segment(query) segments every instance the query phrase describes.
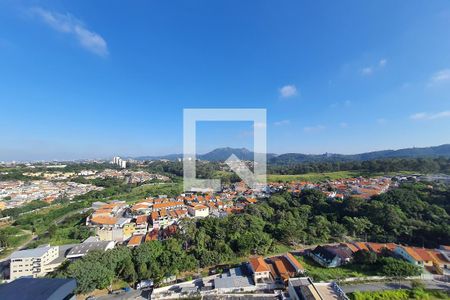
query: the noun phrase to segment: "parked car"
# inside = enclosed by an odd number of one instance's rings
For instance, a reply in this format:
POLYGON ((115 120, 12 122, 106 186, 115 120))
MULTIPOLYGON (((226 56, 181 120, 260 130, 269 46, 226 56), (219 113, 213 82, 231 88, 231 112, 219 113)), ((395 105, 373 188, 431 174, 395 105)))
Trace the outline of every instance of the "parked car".
POLYGON ((137 287, 138 291, 139 290, 149 289, 152 288, 154 284, 152 280, 143 280, 139 282, 136 287, 137 287))

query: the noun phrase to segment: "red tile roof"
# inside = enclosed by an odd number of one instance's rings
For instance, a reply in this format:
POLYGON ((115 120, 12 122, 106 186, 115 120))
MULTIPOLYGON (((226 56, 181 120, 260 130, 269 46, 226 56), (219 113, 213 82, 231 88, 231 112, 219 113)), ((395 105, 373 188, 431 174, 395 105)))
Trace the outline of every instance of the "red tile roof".
POLYGON ((286 257, 289 261, 294 267, 295 269, 304 270, 304 268, 301 264, 291 253, 287 252, 285 255, 286 257))
POLYGON ((182 205, 185 203, 181 201, 172 201, 174 202, 170 202, 158 203, 153 205, 153 208, 156 209, 168 208, 182 205))
POLYGON ((419 261, 423 261, 421 257, 417 254, 412 247, 405 247, 407 246, 403 247, 403 248, 414 260, 419 261))
POLYGON ((427 249, 419 248, 414 248, 414 250, 419 256, 422 260, 427 262, 432 261, 432 258, 429 253, 427 249))
POLYGON ((346 244, 342 244, 348 247, 353 253, 357 252, 359 249, 354 245, 350 243, 344 243, 346 244))
POLYGON ((114 217, 99 215, 95 215, 89 220, 93 223, 101 225, 115 225, 118 219, 114 217))
POLYGON ((129 246, 136 246, 141 244, 142 243, 143 235, 135 235, 131 237, 127 244, 129 246))
POLYGON ((159 230, 156 229, 151 231, 146 234, 145 239, 146 242, 151 241, 158 240, 159 230))
POLYGON ((151 213, 151 217, 152 221, 156 221, 159 217, 159 213, 155 211, 151 213))
POLYGON ((139 215, 141 216, 137 216, 136 219, 136 224, 143 224, 147 223, 147 220, 148 216, 144 215, 139 215))
POLYGON ((254 257, 249 259, 250 264, 255 272, 269 272, 270 270, 267 264, 261 256, 257 256, 259 257, 254 257))
POLYGON ((360 250, 365 250, 369 251, 369 248, 364 244, 366 243, 358 242, 354 242, 356 243, 352 243, 360 250))
POLYGON ((383 248, 387 248, 385 244, 375 243, 366 243, 366 244, 370 250, 374 252, 379 254, 379 252, 380 254, 383 248))
POLYGON ((289 273, 285 265, 281 259, 277 258, 276 257, 273 261, 275 265, 277 272, 283 281, 286 281, 290 278, 289 273))

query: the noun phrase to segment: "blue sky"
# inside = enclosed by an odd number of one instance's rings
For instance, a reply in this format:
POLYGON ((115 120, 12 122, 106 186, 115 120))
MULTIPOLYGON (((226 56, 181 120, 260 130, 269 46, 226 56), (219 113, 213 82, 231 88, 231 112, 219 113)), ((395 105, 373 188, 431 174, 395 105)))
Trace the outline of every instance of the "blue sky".
MULTIPOLYGON (((182 108, 267 108, 268 151, 276 153, 290 152, 313 153, 354 153, 376 150, 450 143, 450 3, 446 1, 237 1, 40 1, 2 0, 0 7, 0 160, 66 159, 104 157, 115 155, 151 155, 182 152, 182 108)), ((199 125, 198 150, 205 152, 217 146, 252 147, 251 123, 220 124, 199 125)))

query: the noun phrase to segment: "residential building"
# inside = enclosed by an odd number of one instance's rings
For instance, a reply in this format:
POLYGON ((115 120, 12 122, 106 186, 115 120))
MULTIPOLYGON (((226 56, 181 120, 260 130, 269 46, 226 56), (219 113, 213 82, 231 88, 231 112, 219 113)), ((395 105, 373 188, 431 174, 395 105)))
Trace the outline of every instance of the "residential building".
POLYGON ((105 227, 101 228, 97 228, 95 229, 95 233, 99 238, 102 241, 111 241, 122 242, 127 239, 125 237, 124 239, 123 229, 121 228, 110 228, 105 227))
POLYGON ((159 229, 154 229, 150 231, 145 235, 145 242, 151 241, 155 241, 159 239, 159 229))
POLYGON ((23 250, 12 253, 10 260, 10 279, 13 280, 22 277, 41 277, 53 271, 61 264, 62 260, 59 260, 59 247, 55 246, 44 246, 33 249, 23 250))
POLYGON ((309 252, 310 257, 314 260, 321 265, 325 267, 336 267, 347 263, 351 261, 352 257, 352 253, 351 249, 345 246, 337 245, 339 246, 331 246, 325 245, 327 246, 318 246, 313 250, 309 252))
POLYGON ((398 256, 404 259, 413 264, 424 267, 424 262, 423 260, 416 252, 412 247, 404 246, 400 246, 400 245, 395 248, 394 253, 398 256))
POLYGON ((148 216, 146 215, 140 215, 136 217, 135 224, 135 229, 133 234, 144 235, 147 233, 148 229, 148 216))
POLYGON ((136 224, 131 222, 123 225, 123 236, 124 240, 128 239, 129 238, 134 234, 136 234, 136 224))
POLYGON ((94 237, 90 237, 82 243, 74 246, 68 253, 65 258, 72 259, 81 258, 87 254, 91 251, 106 251, 110 249, 113 249, 115 245, 115 241, 100 241, 99 238, 94 237))
POLYGON ((291 278, 288 283, 288 292, 291 300, 330 300, 334 299, 339 300, 347 300, 349 299, 336 282, 328 283, 315 283, 308 277, 303 277, 299 278, 291 278))
POLYGON ((433 260, 433 265, 436 269, 436 273, 442 275, 450 275, 450 261, 444 254, 442 250, 436 249, 438 250, 433 250, 429 251, 429 253, 433 260))
POLYGON ((207 217, 209 214, 209 209, 207 206, 200 204, 194 204, 190 206, 188 206, 188 212, 191 216, 196 218, 199 217, 207 217))
POLYGON ((142 242, 144 237, 144 235, 133 235, 129 240, 127 244, 128 247, 135 247, 139 246, 142 242))
POLYGON ((245 275, 241 267, 236 267, 238 268, 233 268, 222 274, 218 277, 214 279, 214 288, 220 293, 248 292, 252 292, 256 290, 256 286, 252 282, 251 277, 245 275))
POLYGON ((302 265, 291 253, 288 252, 282 256, 287 259, 294 269, 296 274, 303 274, 305 271, 304 267, 302 265))
POLYGON ((429 252, 429 249, 419 248, 413 248, 414 252, 417 253, 420 258, 421 258, 423 266, 426 267, 432 267, 433 265, 433 259, 429 252))
POLYGON ((271 272, 273 276, 274 277, 284 282, 288 282, 289 278, 295 276, 295 272, 290 264, 286 264, 286 261, 284 260, 280 257, 275 257, 277 258, 272 258, 271 260, 274 266, 274 270, 271 272))
POLYGON ((441 244, 438 250, 449 262, 450 260, 450 246, 442 245, 441 244))
POLYGON ((265 261, 263 257, 259 256, 255 257, 253 257, 249 259, 249 266, 253 276, 255 283, 262 282, 264 282, 266 279, 270 279, 271 275, 270 274, 270 270, 269 266, 265 261))
POLYGON ((288 292, 291 300, 309 300, 322 299, 319 293, 315 288, 312 281, 309 277, 304 277, 302 278, 294 278, 289 280, 288 285, 288 292))

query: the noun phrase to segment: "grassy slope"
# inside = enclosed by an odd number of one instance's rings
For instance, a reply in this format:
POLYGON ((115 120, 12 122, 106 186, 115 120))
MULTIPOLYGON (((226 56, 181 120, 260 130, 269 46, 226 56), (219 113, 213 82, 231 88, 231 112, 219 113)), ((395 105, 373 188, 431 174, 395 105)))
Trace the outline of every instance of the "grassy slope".
POLYGON ((1 233, 6 235, 7 237, 8 247, 2 251, 0 253, 0 258, 6 257, 8 255, 13 252, 16 248, 21 246, 25 243, 31 239, 31 234, 28 232, 12 226, 8 227, 7 227, 0 229, 1 233))
POLYGON ((115 199, 124 200, 132 203, 137 201, 142 200, 146 197, 151 196, 166 195, 170 197, 178 196, 182 192, 183 188, 182 187, 182 183, 165 183, 163 184, 145 184, 138 187, 132 189, 129 193, 125 193, 121 194, 111 197, 111 198, 115 199))
POLYGON ((316 263, 309 257, 305 257, 297 256, 298 260, 304 267, 307 272, 308 276, 312 277, 316 281, 320 281, 337 280, 350 277, 363 277, 372 276, 376 275, 374 271, 370 269, 365 266, 357 265, 352 265, 352 264, 334 268, 326 268, 322 267, 316 263))
POLYGON ((319 182, 329 180, 334 180, 344 178, 350 178, 362 176, 365 177, 374 177, 387 175, 388 176, 392 176, 398 174, 412 174, 413 172, 404 171, 392 173, 371 173, 355 171, 339 171, 335 172, 313 173, 300 174, 296 175, 289 175, 267 174, 267 182, 281 182, 300 181, 319 182))
POLYGON ((348 295, 350 299, 355 300, 372 300, 379 299, 393 300, 397 300, 420 299, 434 300, 441 299, 450 299, 449 294, 441 291, 435 291, 427 290, 417 289, 412 291, 406 290, 391 290, 387 291, 367 292, 358 292, 352 293, 348 295))
POLYGON ((338 172, 314 173, 301 174, 295 175, 278 175, 274 174, 272 175, 268 175, 267 181, 272 182, 277 182, 282 181, 280 182, 299 181, 305 181, 316 182, 328 180, 333 180, 343 178, 357 177, 363 174, 358 172, 344 171, 340 171, 338 172))

